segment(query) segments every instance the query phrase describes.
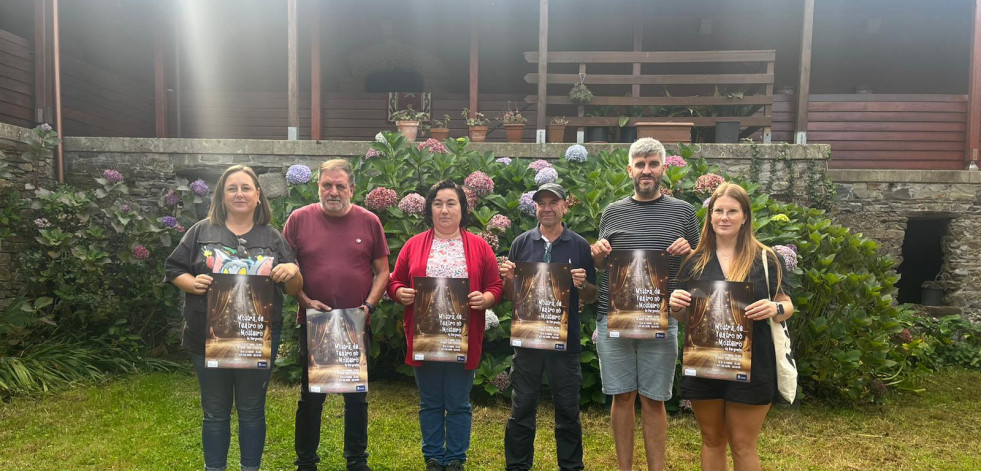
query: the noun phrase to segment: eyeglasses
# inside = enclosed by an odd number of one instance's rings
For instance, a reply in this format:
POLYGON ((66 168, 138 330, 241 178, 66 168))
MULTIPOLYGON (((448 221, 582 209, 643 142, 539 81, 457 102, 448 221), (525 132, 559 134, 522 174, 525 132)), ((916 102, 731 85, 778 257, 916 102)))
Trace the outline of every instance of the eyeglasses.
POLYGON ((544 260, 542 260, 546 263, 550 263, 551 259, 551 257, 552 243, 546 243, 545 245, 544 260))
POLYGON ((734 209, 724 210, 720 208, 717 208, 712 211, 713 216, 718 217, 727 216, 725 217, 733 218, 739 215, 742 211, 738 209, 734 209))
POLYGON ((249 257, 249 255, 247 250, 244 245, 248 243, 247 242, 244 238, 240 237, 237 238, 238 245, 237 250, 239 254, 243 254, 245 257, 249 257))

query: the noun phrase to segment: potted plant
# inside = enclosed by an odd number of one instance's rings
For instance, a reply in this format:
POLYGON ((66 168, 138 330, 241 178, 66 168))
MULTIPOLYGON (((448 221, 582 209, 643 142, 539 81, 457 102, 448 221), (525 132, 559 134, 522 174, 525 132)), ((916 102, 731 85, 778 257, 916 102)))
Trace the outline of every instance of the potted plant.
POLYGON ((569 92, 569 97, 571 102, 579 105, 588 104, 593 98, 593 94, 584 83, 585 74, 579 74, 580 82, 574 85, 569 92))
POLYGON ((564 140, 565 129, 569 121, 564 117, 560 116, 558 117, 553 117, 551 121, 547 126, 548 131, 547 134, 547 143, 562 143, 564 140))
POLYGON ((527 120, 516 107, 512 111, 510 101, 508 104, 508 108, 501 117, 501 120, 505 128, 507 136, 507 142, 512 143, 521 142, 523 133, 527 120))
MULTIPOLYGON (((608 142, 610 131, 610 126, 588 126, 585 131, 585 138, 586 142, 608 142)), ((584 114, 588 117, 611 117, 616 116, 616 107, 612 106, 593 106, 584 114)))
POLYGON ((489 121, 482 112, 474 112, 472 117, 469 108, 464 108, 461 113, 469 128, 469 137, 472 142, 485 142, 489 121))
POLYGON ((444 118, 440 120, 435 119, 431 121, 430 136, 435 139, 442 141, 448 138, 450 133, 449 126, 451 119, 448 114, 444 114, 444 118))
POLYGON ((418 112, 409 107, 406 109, 397 111, 393 113, 391 119, 395 121, 398 129, 409 142, 415 142, 418 133, 420 122, 428 118, 428 114, 424 112, 418 112))

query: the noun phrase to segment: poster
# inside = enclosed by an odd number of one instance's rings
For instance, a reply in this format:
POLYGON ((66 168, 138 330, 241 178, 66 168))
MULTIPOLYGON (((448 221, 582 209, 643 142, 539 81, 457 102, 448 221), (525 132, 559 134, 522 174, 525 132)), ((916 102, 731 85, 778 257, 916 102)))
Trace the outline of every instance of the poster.
POLYGON ((608 257, 607 271, 608 275, 609 298, 607 326, 609 338, 665 339, 668 326, 668 252, 661 250, 614 250, 608 257))
POLYGON ((691 281, 688 286, 692 297, 686 324, 682 368, 683 375, 743 382, 750 382, 752 348, 752 320, 745 318, 745 308, 754 301, 754 291, 751 283, 718 281, 691 281))
POLYGON ((274 283, 269 276, 212 273, 213 281, 207 295, 207 317, 205 345, 205 364, 207 368, 242 368, 267 369, 271 367, 272 333, 271 325, 274 297, 274 283))
POLYGON ((469 278, 447 278, 415 277, 413 287, 416 291, 414 315, 413 359, 419 361, 466 362, 468 349, 469 293, 469 278))
POLYGON ((514 275, 514 290, 515 296, 510 338, 512 346, 537 349, 566 351, 568 341, 569 311, 572 281, 570 264, 556 263, 515 262, 514 275))
POLYGON ((306 315, 308 378, 308 391, 315 393, 335 393, 366 392, 368 383, 367 356, 365 337, 365 310, 359 308, 336 309, 326 312, 308 308, 306 315))

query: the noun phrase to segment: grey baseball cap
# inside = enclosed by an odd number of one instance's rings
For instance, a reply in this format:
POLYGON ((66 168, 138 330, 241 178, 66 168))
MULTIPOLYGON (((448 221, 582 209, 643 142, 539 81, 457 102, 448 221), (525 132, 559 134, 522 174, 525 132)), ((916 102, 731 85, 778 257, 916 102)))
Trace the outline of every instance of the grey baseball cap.
POLYGON ((565 200, 567 193, 565 189, 561 186, 555 183, 543 183, 539 188, 533 195, 533 200, 537 201, 539 195, 543 192, 549 192, 553 194, 560 199, 565 200))

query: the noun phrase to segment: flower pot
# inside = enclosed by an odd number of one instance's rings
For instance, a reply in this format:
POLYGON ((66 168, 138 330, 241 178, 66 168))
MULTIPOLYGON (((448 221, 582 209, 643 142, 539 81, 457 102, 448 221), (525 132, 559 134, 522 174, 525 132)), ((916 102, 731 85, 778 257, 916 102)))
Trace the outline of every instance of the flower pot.
POLYGON ((487 126, 469 126, 469 135, 470 141, 475 142, 483 142, 485 141, 488 128, 487 126))
POLYGON ((609 127, 587 127, 586 130, 585 142, 606 142, 609 132, 609 127))
POLYGON ((432 138, 436 139, 441 142, 448 138, 450 132, 449 128, 430 128, 430 134, 432 138))
POLYGON ((642 138, 649 137, 654 138, 664 143, 691 143, 691 130, 695 124, 691 122, 636 122, 637 137, 642 138))
POLYGON ((415 142, 418 131, 419 121, 397 121, 396 125, 401 134, 405 137, 408 142, 415 142))
POLYGON ((715 143, 737 143, 738 141, 740 129, 740 121, 717 121, 715 127, 715 143))
POLYGON ((505 130, 506 130, 507 142, 514 143, 521 142, 523 135, 525 124, 504 124, 505 130))
POLYGON ((547 127, 547 143, 560 143, 564 142, 564 137, 566 125, 554 124, 548 124, 547 127))
POLYGON ((637 140, 637 128, 633 126, 626 126, 618 128, 620 131, 619 142, 624 143, 631 143, 637 140))

